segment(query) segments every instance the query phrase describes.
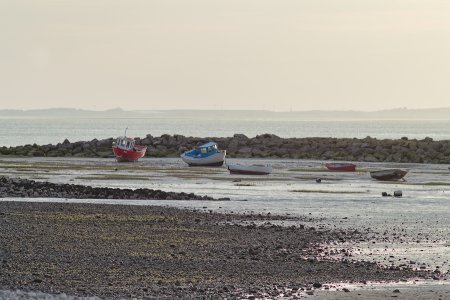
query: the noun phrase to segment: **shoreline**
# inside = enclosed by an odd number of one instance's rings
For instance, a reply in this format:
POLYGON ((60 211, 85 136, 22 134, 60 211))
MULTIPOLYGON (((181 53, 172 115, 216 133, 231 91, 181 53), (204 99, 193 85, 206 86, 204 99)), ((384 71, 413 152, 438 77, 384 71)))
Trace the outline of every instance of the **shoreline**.
MULTIPOLYGON (((57 258, 48 263, 53 269, 46 273, 25 270, 22 277, 29 278, 21 285, 9 285, 35 292, 40 291, 32 276, 40 275, 37 280, 46 281, 51 272, 70 272, 68 279, 75 280, 89 271, 98 272, 86 263, 90 260, 105 269, 112 269, 100 253, 130 244, 148 243, 156 236, 172 239, 176 237, 184 243, 181 250, 165 245, 159 253, 165 253, 164 261, 159 260, 159 271, 165 266, 169 270, 155 275, 173 276, 175 267, 181 264, 181 274, 189 273, 190 283, 179 279, 180 284, 150 281, 157 260, 151 255, 143 256, 144 251, 130 257, 125 252, 113 256, 123 262, 109 278, 117 277, 117 270, 121 270, 118 280, 111 283, 114 287, 100 283, 93 288, 117 291, 128 284, 127 277, 142 277, 146 286, 133 285, 137 298, 150 298, 154 295, 169 295, 165 298, 182 298, 181 293, 200 297, 211 297, 215 294, 230 298, 251 298, 255 296, 274 298, 283 294, 287 298, 304 297, 320 299, 377 299, 395 296, 399 299, 421 298, 444 299, 448 279, 447 230, 435 226, 441 222, 446 225, 447 210, 441 211, 437 205, 446 203, 442 198, 446 186, 448 169, 435 165, 407 165, 412 168, 408 182, 395 184, 404 191, 404 197, 400 200, 381 198, 381 191, 394 189, 393 185, 371 180, 361 173, 335 173, 319 167, 319 162, 291 160, 267 160, 276 165, 275 172, 268 177, 232 176, 222 168, 187 168, 177 159, 146 159, 136 164, 119 164, 99 158, 24 158, 2 160, 2 175, 68 186, 79 185, 106 188, 138 189, 147 188, 214 196, 215 198, 230 197, 231 201, 200 201, 92 199, 40 198, 8 198, 0 200, 0 225, 4 228, 3 202, 28 208, 13 214, 16 220, 31 220, 32 231, 23 230, 29 225, 20 223, 15 229, 21 229, 33 242, 31 247, 38 245, 52 256, 58 246, 57 258), (433 286, 425 279, 410 282, 408 275, 387 284, 383 278, 377 283, 363 278, 395 272, 395 265, 398 271, 420 270, 412 275, 423 274, 433 286), (158 207, 169 210, 172 217, 165 222, 158 222, 150 217, 158 207), (392 213, 378 221, 377 212, 400 211, 398 222, 391 222, 392 213), (414 209, 425 196, 429 213, 418 215, 414 209), (121 242, 99 239, 100 235, 92 230, 99 230, 104 235, 124 238, 121 242), (243 266, 256 279, 250 282, 241 279, 243 266), (77 245, 69 247, 72 256, 68 260, 62 246, 76 241, 77 245), (204 240, 210 237, 202 246, 185 244, 195 238, 204 240), (72 261, 77 260, 71 268, 77 268, 78 272, 65 268, 66 260, 72 261), (294 248, 309 240, 315 247, 294 248), (69 202, 90 204, 74 204, 87 209, 64 209, 73 205, 69 202), (435 181, 439 186, 431 185, 424 193, 422 185, 435 181), (348 283, 339 283, 344 274, 352 277, 348 283), (58 239, 61 246, 41 245, 58 239), (39 240, 46 232, 51 235, 66 235, 39 240), (146 210, 148 219, 134 218, 142 214, 141 209, 146 210), (320 185, 314 182, 318 175, 324 179, 320 185), (327 279, 315 282, 307 279, 321 277, 327 279), (154 235, 164 226, 168 231, 154 235), (227 283, 235 276, 237 284, 227 283), (98 203, 98 208, 92 209, 92 202, 98 203), (314 288, 313 283, 320 283, 322 287, 314 288), (332 212, 322 209, 330 205, 332 212), (361 270, 361 266, 368 266, 370 270, 361 270), (226 253, 229 248, 238 252, 226 253), (65 260, 59 264, 61 254, 65 260), (297 294, 291 291, 298 286, 297 294), (209 218, 203 223, 203 215, 209 218), (323 274, 327 267, 331 272, 323 274), (81 257, 82 252, 90 257, 81 257), (402 293, 393 293, 398 288, 402 293), (282 248, 276 249, 279 242, 282 248)), ((386 166, 382 164, 365 163, 360 165, 364 171, 386 166)), ((69 289, 66 295, 93 295, 89 288, 84 294, 76 289, 74 294, 69 289)), ((24 253, 16 253, 20 263, 26 254, 30 260, 35 253, 27 254, 18 247, 24 253)), ((243 163, 264 163, 265 160, 241 159, 243 163)), ((3 255, 0 248, 0 269, 3 269, 3 255)), ((53 294, 67 290, 65 286, 63 290, 48 289, 53 294)), ((0 294, 8 287, 1 285, 0 294)), ((63 276, 58 285, 67 281, 63 276)), ((10 224, 12 219, 8 217, 5 223, 10 224)), ((21 244, 12 237, 13 244, 21 244)))
MULTIPOLYGON (((318 244, 339 240, 343 234, 329 230, 316 230, 311 227, 284 227, 270 223, 288 217, 264 215, 244 215, 209 213, 154 206, 140 207, 128 205, 36 203, 32 202, 1 202, 0 225, 6 229, 0 235, 6 246, 1 253, 3 273, 0 277, 0 290, 16 289, 68 294, 76 296, 131 297, 165 296, 175 298, 218 295, 222 297, 242 297, 247 295, 275 297, 288 291, 292 295, 314 294, 314 290, 333 282, 399 281, 421 276, 427 277, 429 273, 399 268, 382 268, 373 263, 364 262, 354 263, 346 259, 336 260, 319 259, 324 249, 313 247, 318 244), (254 222, 262 222, 262 226, 256 226, 254 222)), ((346 232, 346 239, 359 239, 358 234, 346 232)))

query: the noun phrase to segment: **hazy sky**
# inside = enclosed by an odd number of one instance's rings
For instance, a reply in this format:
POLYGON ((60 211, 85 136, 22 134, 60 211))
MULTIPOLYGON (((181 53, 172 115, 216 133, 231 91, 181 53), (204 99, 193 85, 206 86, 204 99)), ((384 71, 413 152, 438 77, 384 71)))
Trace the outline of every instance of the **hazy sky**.
POLYGON ((28 108, 73 107, 89 109, 104 109, 118 107, 126 109, 257 109, 280 110, 339 109, 372 110, 401 107, 415 108, 450 106, 450 0, 172 0, 28 0, 0 0, 0 108, 28 108))

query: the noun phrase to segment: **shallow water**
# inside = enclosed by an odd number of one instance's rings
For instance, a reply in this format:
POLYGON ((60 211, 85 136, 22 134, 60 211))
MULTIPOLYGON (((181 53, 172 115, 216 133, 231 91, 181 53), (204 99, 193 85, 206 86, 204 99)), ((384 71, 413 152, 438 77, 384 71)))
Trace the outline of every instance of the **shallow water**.
POLYGON ((308 299, 344 300, 349 299, 374 300, 393 298, 400 299, 413 299, 442 300, 450 298, 450 282, 442 281, 439 282, 426 280, 422 281, 387 283, 352 284, 343 284, 334 289, 325 290, 325 289, 315 291, 313 296, 309 296, 308 299), (342 288, 347 288, 351 292, 344 292, 342 288))
POLYGON ((450 172, 447 165, 358 163, 358 171, 349 173, 331 172, 324 168, 321 161, 290 160, 228 159, 228 163, 257 164, 271 164, 275 171, 269 176, 230 175, 225 168, 190 168, 177 158, 164 159, 148 158, 133 164, 118 164, 113 159, 41 158, 0 159, 0 175, 14 176, 58 183, 71 183, 98 186, 128 188, 150 188, 212 196, 216 198, 229 197, 229 201, 101 200, 33 199, 13 199, 21 201, 45 201, 175 206, 222 212, 288 214, 295 216, 307 216, 314 219, 314 226, 321 228, 344 228, 365 231, 374 240, 357 243, 339 244, 338 248, 350 248, 354 250, 353 258, 373 261, 385 265, 406 265, 434 270, 438 266, 442 272, 449 270, 450 256, 450 172), (382 182, 371 179, 368 171, 387 167, 409 169, 405 182, 382 182), (403 198, 381 197, 382 192, 392 193, 397 190, 402 190, 403 198), (316 182, 315 178, 322 178, 321 184, 316 182))

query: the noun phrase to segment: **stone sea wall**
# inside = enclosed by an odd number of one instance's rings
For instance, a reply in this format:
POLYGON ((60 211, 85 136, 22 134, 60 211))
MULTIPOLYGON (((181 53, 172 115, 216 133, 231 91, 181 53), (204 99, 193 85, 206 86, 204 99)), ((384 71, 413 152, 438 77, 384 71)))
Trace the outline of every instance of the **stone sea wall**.
MULTIPOLYGON (((435 141, 429 137, 421 140, 403 138, 395 140, 387 139, 382 140, 369 137, 363 139, 349 138, 283 138, 270 134, 265 134, 250 138, 242 134, 236 134, 232 137, 210 138, 187 137, 180 135, 163 135, 159 137, 148 135, 144 138, 137 138, 136 143, 149 146, 146 156, 151 157, 177 157, 183 152, 208 141, 216 141, 221 149, 227 149, 227 157, 246 158, 286 158, 378 162, 444 163, 450 163, 450 140, 435 141)), ((28 145, 13 147, 0 147, 0 156, 76 157, 114 157, 111 150, 113 138, 99 140, 71 142, 67 140, 56 145, 28 145)))

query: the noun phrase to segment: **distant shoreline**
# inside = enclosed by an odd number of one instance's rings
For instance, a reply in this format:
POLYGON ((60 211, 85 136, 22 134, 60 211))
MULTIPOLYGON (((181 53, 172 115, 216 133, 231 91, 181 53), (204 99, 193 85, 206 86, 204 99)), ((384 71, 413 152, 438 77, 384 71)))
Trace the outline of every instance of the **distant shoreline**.
POLYGON ((369 111, 347 110, 315 110, 293 111, 248 110, 191 110, 187 109, 173 110, 124 110, 120 108, 105 110, 91 110, 67 108, 29 109, 30 110, 12 109, 0 109, 0 118, 22 117, 30 118, 34 117, 41 118, 56 118, 60 117, 67 118, 145 118, 158 116, 171 117, 208 117, 231 118, 241 117, 252 118, 259 118, 263 119, 278 118, 294 120, 450 120, 450 107, 442 107, 440 108, 410 109, 402 108, 369 111))

